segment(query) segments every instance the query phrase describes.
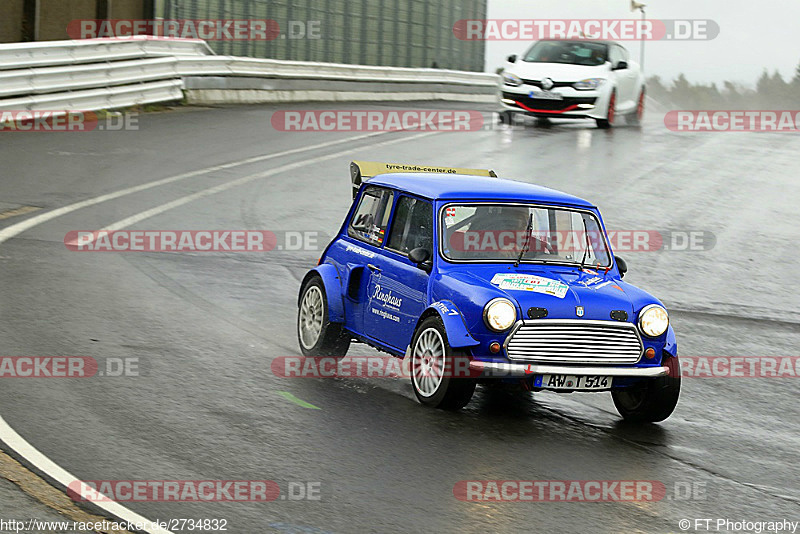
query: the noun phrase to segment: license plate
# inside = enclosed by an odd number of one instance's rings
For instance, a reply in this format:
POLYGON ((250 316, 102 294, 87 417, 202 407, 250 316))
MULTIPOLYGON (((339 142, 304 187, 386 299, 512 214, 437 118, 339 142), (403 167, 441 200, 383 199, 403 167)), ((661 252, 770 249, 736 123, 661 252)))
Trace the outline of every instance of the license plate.
POLYGON ((534 387, 545 389, 591 390, 606 390, 612 387, 613 378, 608 376, 583 376, 561 375, 537 375, 534 381, 534 387))
POLYGON ((531 98, 553 100, 563 100, 564 96, 559 93, 554 92, 550 91, 531 91, 529 95, 531 98))

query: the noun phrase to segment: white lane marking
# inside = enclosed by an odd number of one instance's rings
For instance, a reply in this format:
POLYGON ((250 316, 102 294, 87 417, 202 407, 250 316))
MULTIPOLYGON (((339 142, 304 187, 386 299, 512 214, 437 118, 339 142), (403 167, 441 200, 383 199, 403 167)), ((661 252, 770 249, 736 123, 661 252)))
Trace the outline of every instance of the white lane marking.
MULTIPOLYGON (((198 199, 216 194, 258 179, 264 178, 352 153, 352 149, 346 150, 278 167, 265 171, 246 176, 226 183, 211 187, 152 208, 133 215, 104 227, 101 231, 117 231, 172 209, 186 204, 198 199)), ((370 148, 384 146, 417 139, 437 134, 439 131, 433 131, 402 138, 371 144, 370 148)), ((99 233, 95 232, 94 239, 98 237, 99 233)), ((81 243, 87 245, 92 241, 81 243)))
MULTIPOLYGON (((190 177, 245 164, 240 161, 184 174, 126 189, 63 207, 29 219, 0 231, 0 243, 5 241, 31 228, 60 216, 82 208, 190 177)), ((264 172, 251 175, 183 197, 117 222, 109 227, 118 229, 203 197, 208 196, 251 181, 350 153, 352 149, 343 151, 280 167, 264 172)), ((59 466, 25 440, 0 416, 0 440, 48 476, 67 488, 78 479, 59 466)), ((94 502, 99 507, 119 519, 135 523, 149 523, 149 521, 116 502, 94 502)), ((259 161, 303 151, 310 150, 374 136, 390 132, 380 132, 293 150, 267 156, 261 156, 242 161, 259 161)), ((372 147, 383 146, 433 135, 440 132, 434 131, 370 145, 372 147)), ((156 527, 146 530, 149 534, 174 534, 170 531, 156 527)))
POLYGON ((393 132, 386 131, 355 136, 340 140, 327 142, 271 154, 253 157, 184 173, 152 182, 131 187, 95 197, 46 212, 10 226, 0 231, 0 244, 34 227, 66 214, 111 200, 157 187, 180 181, 189 178, 276 158, 283 157, 299 153, 328 147, 386 134, 393 132))
MULTIPOLYGON (((91 489, 81 481, 55 463, 28 442, 13 429, 4 419, 0 416, 0 436, 5 444, 45 474, 67 488, 79 481, 81 485, 81 492, 91 489)), ((170 531, 162 528, 116 502, 112 501, 97 501, 92 503, 120 520, 134 524, 150 524, 154 527, 144 530, 151 534, 174 534, 170 531)))
MULTIPOLYGON (((97 204, 185 179, 217 171, 294 154, 306 151, 319 149, 385 134, 391 132, 377 132, 348 138, 262 156, 253 157, 186 173, 102 195, 53 210, 10 226, 0 231, 0 244, 34 227, 66 214, 97 204)), ((77 479, 31 445, 0 417, 0 440, 22 457, 48 476, 66 488, 77 479)), ((95 504, 115 517, 133 523, 150 523, 149 521, 116 502, 95 502, 95 504)), ((188 202, 195 199, 184 197, 183 202, 172 202, 158 207, 161 211, 148 210, 144 213, 153 212, 151 216, 188 202)), ((198 198, 212 194, 228 188, 217 186, 190 196, 198 198)), ((156 526, 146 531, 151 534, 174 534, 170 531, 156 526)), ((262 176, 258 174, 231 182, 229 188, 262 176)), ((287 168, 295 168, 316 161, 308 160, 301 163, 282 167, 274 171, 281 172, 287 168)), ((340 156, 350 150, 329 156, 340 156)), ((388 142, 398 142, 406 139, 400 139, 388 142)), ((262 173, 268 176, 274 172, 262 173)), ((315 158, 320 161, 326 158, 315 158)), ((408 139, 420 137, 413 136, 408 139)))

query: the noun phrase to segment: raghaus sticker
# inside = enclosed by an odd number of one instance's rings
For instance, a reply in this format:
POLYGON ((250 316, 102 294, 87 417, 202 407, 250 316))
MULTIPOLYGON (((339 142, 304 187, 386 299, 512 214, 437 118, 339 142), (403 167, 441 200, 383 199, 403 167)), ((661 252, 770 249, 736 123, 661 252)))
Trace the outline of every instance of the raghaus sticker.
POLYGON ((504 290, 529 291, 551 295, 560 298, 564 298, 568 289, 568 285, 559 281, 535 275, 512 273, 496 273, 490 282, 504 290))

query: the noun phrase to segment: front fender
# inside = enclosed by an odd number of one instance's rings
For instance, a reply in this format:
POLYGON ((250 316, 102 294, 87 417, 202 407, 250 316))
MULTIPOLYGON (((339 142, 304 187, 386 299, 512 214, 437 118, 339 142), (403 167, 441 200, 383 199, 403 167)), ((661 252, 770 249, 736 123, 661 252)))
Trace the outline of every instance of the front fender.
POLYGON ((475 346, 480 343, 472 337, 467 328, 463 317, 457 307, 450 300, 441 300, 433 303, 425 310, 421 316, 417 326, 425 319, 434 315, 438 315, 441 319, 445 328, 450 346, 454 348, 462 348, 475 346))
MULTIPOLYGON (((324 263, 309 271, 306 275, 301 285, 301 292, 308 280, 316 275, 322 279, 326 295, 328 307, 328 322, 341 323, 345 322, 343 296, 341 279, 335 266, 328 263, 324 263)), ((302 295, 298 295, 298 307, 299 301, 302 295)))
POLYGON ((663 350, 673 357, 677 357, 677 342, 675 334, 672 326, 669 326, 668 329, 665 344, 663 350))

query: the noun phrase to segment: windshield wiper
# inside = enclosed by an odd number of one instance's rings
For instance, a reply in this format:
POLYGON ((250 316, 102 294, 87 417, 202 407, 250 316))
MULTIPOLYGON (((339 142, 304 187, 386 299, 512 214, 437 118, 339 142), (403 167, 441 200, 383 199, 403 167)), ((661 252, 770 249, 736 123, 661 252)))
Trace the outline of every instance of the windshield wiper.
POLYGON ((526 230, 526 240, 514 265, 515 267, 519 267, 519 265, 530 244, 531 239, 531 235, 533 227, 533 213, 531 212, 529 216, 529 221, 526 230))
POLYGON ((588 230, 585 218, 582 218, 585 233, 586 243, 586 247, 580 266, 582 271, 584 268, 585 262, 591 245, 588 233, 588 230))

